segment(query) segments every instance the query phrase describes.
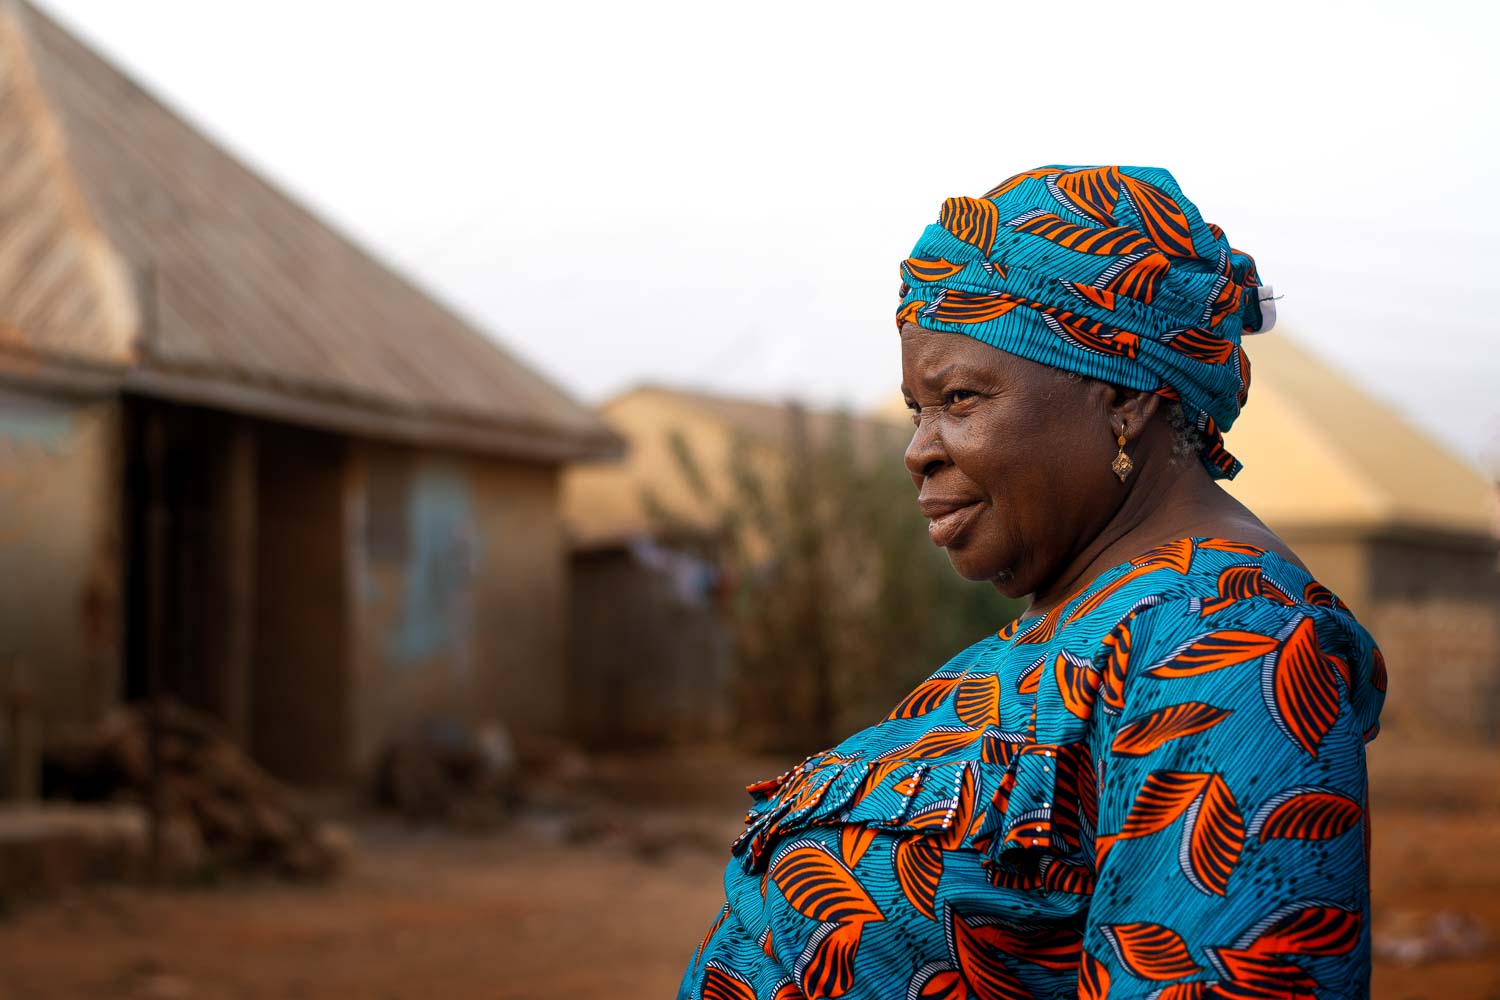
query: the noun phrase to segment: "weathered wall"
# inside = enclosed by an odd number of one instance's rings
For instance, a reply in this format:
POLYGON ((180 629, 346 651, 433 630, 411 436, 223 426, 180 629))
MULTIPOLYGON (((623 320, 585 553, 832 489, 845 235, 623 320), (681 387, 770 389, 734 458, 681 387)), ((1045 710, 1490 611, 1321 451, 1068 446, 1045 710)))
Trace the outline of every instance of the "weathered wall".
POLYGON ((570 709, 566 701, 568 567, 560 513, 558 470, 553 467, 475 460, 471 471, 479 538, 475 616, 475 661, 482 701, 522 739, 566 737, 571 727, 570 709))
POLYGON ((570 696, 577 736, 589 746, 615 748, 724 738, 730 730, 733 694, 733 650, 727 627, 706 594, 684 593, 668 574, 643 564, 628 547, 613 547, 573 554, 570 614, 572 629, 570 696))
POLYGON ((1500 741, 1500 575, 1496 571, 1494 544, 1475 539, 1457 540, 1384 538, 1371 543, 1372 603, 1361 619, 1378 639, 1388 664, 1391 682, 1383 721, 1389 731, 1426 739, 1500 741))
POLYGON ((364 443, 358 451, 359 509, 352 568, 358 604, 355 627, 357 693, 355 755, 361 767, 369 767, 386 741, 468 730, 493 719, 502 722, 521 740, 565 736, 569 724, 563 695, 566 674, 564 621, 567 579, 558 509, 556 472, 549 467, 364 443))
POLYGON ((36 395, 10 388, 0 388, 0 690, 7 686, 13 662, 20 661, 29 669, 43 720, 48 724, 95 719, 118 695, 121 665, 119 402, 115 399, 87 400, 36 395))

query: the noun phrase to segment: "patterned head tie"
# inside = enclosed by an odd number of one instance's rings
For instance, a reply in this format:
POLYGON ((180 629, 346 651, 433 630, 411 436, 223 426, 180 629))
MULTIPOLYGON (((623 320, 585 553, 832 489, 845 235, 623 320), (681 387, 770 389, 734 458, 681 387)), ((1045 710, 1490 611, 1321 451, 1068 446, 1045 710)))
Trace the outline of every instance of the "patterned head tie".
POLYGON ((965 334, 1013 354, 1129 388, 1152 391, 1181 404, 1205 438, 1204 464, 1215 478, 1233 478, 1241 467, 1222 442, 1247 399, 1251 366, 1241 346, 1242 335, 1270 330, 1275 320, 1271 287, 1261 285, 1252 256, 1231 248, 1220 227, 1205 222, 1168 171, 1159 168, 1116 166, 1047 166, 1015 175, 979 198, 949 197, 902 267, 902 299, 896 322, 965 334))

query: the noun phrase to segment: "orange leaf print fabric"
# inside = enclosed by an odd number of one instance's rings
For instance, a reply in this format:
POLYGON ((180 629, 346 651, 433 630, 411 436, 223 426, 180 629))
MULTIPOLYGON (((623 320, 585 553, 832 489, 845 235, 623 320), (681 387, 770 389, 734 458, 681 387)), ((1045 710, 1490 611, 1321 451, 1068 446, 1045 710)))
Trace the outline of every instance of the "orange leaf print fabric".
MULTIPOLYGON (((1265 997, 1329 998, 1368 995, 1370 814, 1362 744, 1376 732, 1388 674, 1374 643, 1335 594, 1277 554, 1232 539, 1190 538, 1163 544, 1107 571, 1060 604, 997 629, 943 665, 871 726, 751 789, 752 807, 723 874, 726 902, 691 951, 679 1000, 928 998, 934 1000, 1068 996, 1181 1000, 1265 997)), ((1079 181, 1063 193, 1097 207, 1104 195, 1079 181)))

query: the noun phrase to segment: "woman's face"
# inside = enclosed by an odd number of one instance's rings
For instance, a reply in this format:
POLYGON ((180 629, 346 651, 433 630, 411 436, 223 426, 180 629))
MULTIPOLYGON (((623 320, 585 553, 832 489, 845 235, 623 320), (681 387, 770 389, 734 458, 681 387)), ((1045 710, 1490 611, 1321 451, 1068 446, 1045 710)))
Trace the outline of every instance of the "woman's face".
POLYGON ((955 569, 968 580, 989 580, 1003 593, 1014 598, 1034 593, 1053 579, 1108 522, 1125 495, 1110 466, 1116 451, 1101 382, 1063 377, 1057 370, 1000 350, 961 334, 931 331, 909 323, 902 327, 903 391, 909 406, 921 407, 920 421, 904 456, 934 543, 945 548, 955 569))

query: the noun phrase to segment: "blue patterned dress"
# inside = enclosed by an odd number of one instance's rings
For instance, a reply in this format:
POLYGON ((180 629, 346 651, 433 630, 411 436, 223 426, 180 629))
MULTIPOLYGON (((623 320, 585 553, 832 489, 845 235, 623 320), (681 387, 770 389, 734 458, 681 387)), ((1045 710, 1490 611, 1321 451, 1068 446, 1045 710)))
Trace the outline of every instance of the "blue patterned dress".
POLYGON ((1216 539, 1183 539, 1114 568, 1050 613, 1021 619, 962 652, 908 695, 887 718, 772 780, 750 787, 754 803, 725 874, 726 903, 693 955, 678 998, 713 1000, 1051 998, 1354 998, 1367 996, 1369 970, 1368 819, 1364 744, 1374 737, 1387 679, 1379 650, 1343 603, 1296 566, 1258 547, 1216 539))

